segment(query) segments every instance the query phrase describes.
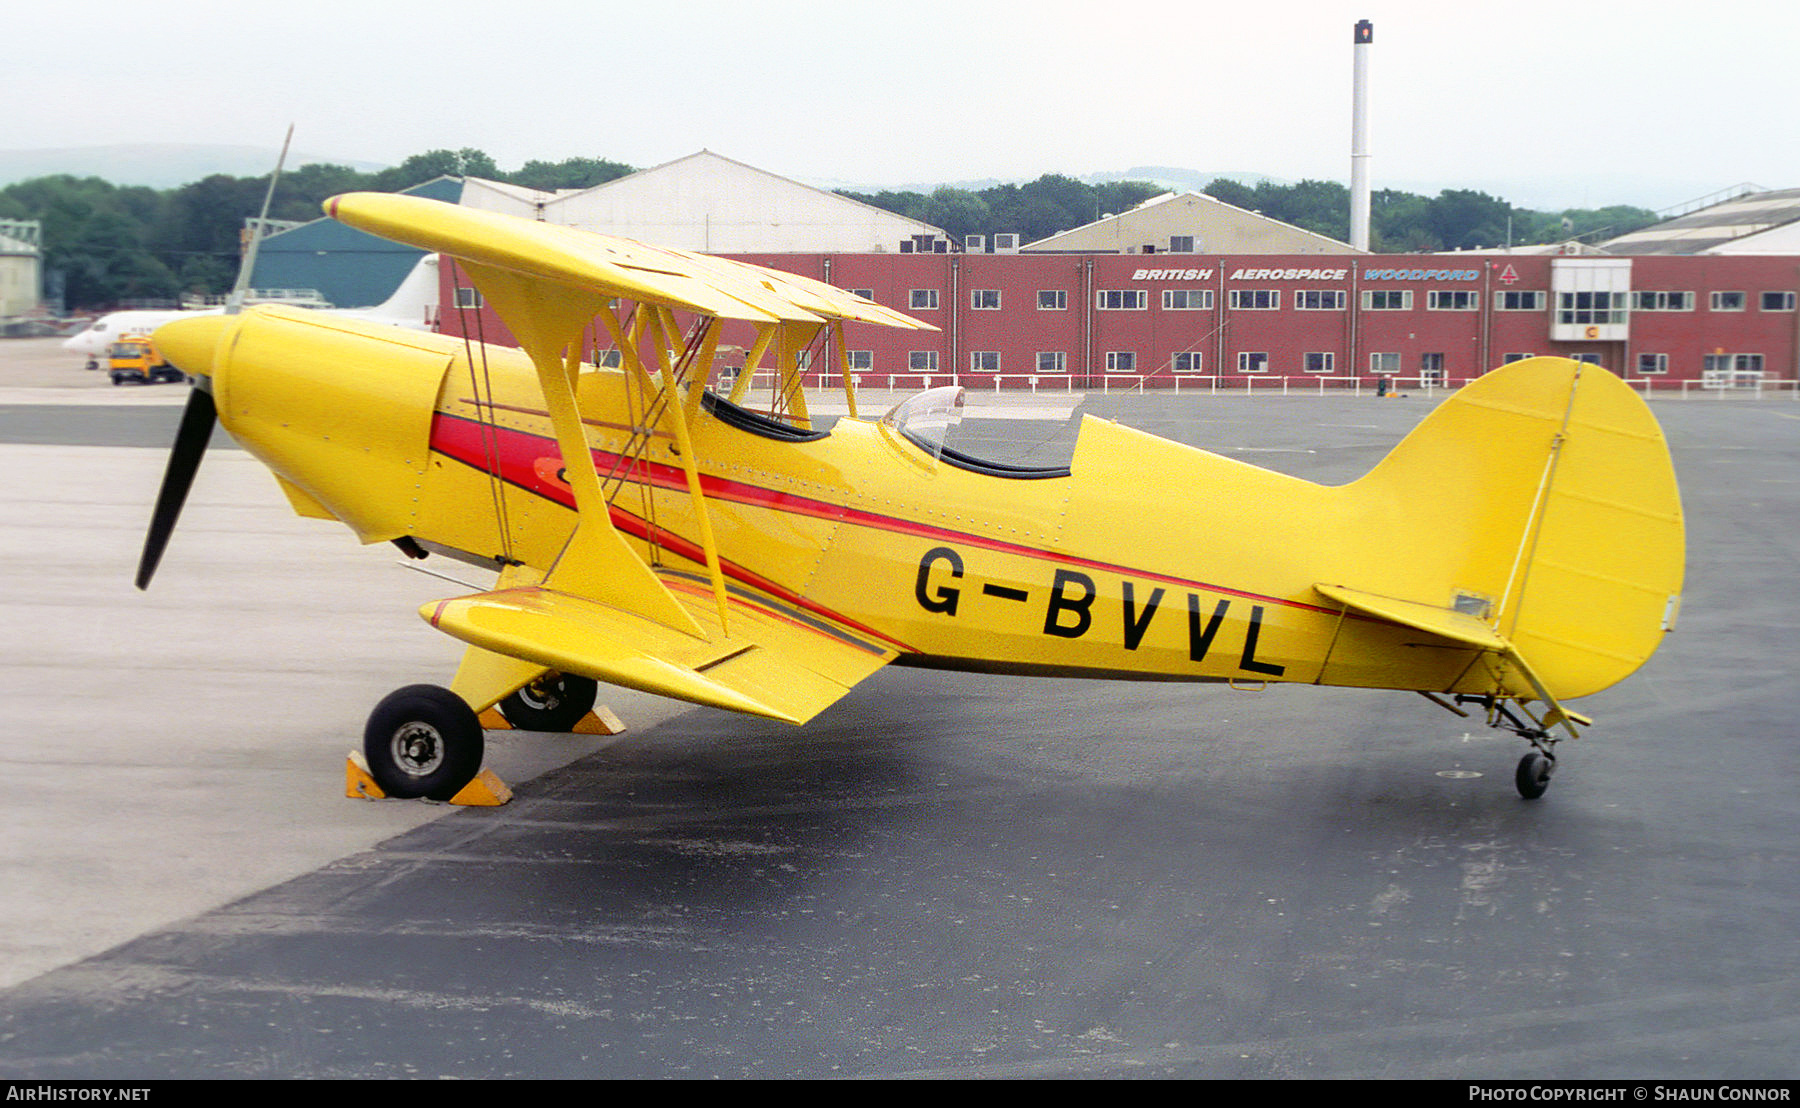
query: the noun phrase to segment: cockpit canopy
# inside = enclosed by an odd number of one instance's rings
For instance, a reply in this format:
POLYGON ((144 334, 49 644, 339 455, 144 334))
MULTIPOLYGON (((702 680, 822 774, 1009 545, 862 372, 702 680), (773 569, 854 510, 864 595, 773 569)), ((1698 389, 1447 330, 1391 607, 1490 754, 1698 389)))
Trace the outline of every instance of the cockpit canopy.
POLYGON ((957 386, 945 386, 918 393, 892 408, 880 421, 881 425, 929 454, 933 460, 970 472, 1016 480, 1068 477, 1071 471, 1066 466, 1027 466, 994 461, 976 456, 951 444, 964 416, 964 388, 957 386))
POLYGON ((964 409, 964 389, 959 386, 943 386, 918 393, 891 408, 880 421, 883 426, 915 443, 937 460, 941 458, 953 429, 960 424, 964 409))

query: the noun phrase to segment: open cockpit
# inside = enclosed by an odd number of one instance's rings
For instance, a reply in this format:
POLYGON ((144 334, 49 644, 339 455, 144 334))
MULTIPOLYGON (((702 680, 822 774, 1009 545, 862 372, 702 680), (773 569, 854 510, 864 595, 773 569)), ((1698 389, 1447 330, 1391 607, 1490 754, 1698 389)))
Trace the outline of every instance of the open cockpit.
MULTIPOLYGON (((931 461, 943 463, 965 471, 1006 479, 1031 480, 1069 477, 1070 467, 1025 465, 982 457, 959 442, 959 433, 965 414, 965 390, 959 386, 943 386, 922 391, 891 407, 876 423, 890 438, 925 454, 931 461)), ((700 401, 705 411, 734 428, 779 441, 812 442, 828 438, 831 432, 806 428, 732 402, 708 390, 700 401)))

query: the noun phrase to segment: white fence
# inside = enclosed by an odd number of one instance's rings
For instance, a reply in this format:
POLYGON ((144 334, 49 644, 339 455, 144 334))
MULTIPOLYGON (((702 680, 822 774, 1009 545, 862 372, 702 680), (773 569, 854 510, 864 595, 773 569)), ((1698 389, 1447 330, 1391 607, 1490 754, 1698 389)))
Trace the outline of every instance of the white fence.
MULTIPOLYGON (((1208 376, 1195 374, 1144 376, 1120 374, 1095 374, 1085 378, 1076 374, 963 374, 941 373, 864 373, 851 375, 854 386, 894 390, 919 390, 959 384, 971 390, 1047 392, 1155 393, 1260 396, 1374 396, 1389 393, 1430 396, 1451 392, 1468 383, 1469 378, 1337 376, 1323 375, 1285 376, 1250 374, 1208 376)), ((1654 398, 1775 399, 1800 400, 1800 382, 1789 380, 1752 380, 1741 377, 1727 381, 1718 380, 1633 378, 1626 382, 1638 391, 1654 398)), ((808 387, 841 388, 840 374, 807 372, 805 379, 808 387)), ((777 380, 774 371, 758 370, 752 379, 752 389, 771 389, 777 380)))

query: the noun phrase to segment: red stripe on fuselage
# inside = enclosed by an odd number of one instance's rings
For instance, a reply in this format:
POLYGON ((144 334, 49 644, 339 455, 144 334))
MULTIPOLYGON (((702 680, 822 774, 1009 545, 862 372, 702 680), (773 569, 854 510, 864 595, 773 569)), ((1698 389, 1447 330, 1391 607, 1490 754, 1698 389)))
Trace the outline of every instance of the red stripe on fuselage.
MULTIPOLYGON (((536 460, 558 451, 553 439, 505 428, 497 428, 439 412, 434 422, 431 449, 487 474, 490 456, 498 460, 501 480, 574 510, 573 492, 566 483, 539 473, 536 460)), ((827 608, 742 565, 721 557, 720 567, 727 576, 766 593, 801 610, 887 644, 904 653, 919 653, 913 646, 827 608)), ((615 527, 636 538, 659 546, 704 567, 705 551, 697 544, 666 528, 658 527, 614 504, 609 506, 609 516, 615 527)), ((651 473, 651 483, 665 489, 685 491, 685 475, 678 468, 640 464, 626 467, 628 477, 644 469, 668 471, 660 481, 651 473)), ((595 451, 596 462, 609 464, 619 456, 595 451)))
MULTIPOLYGON (((702 474, 702 491, 707 497, 793 514, 838 521, 882 531, 959 544, 1326 615, 1365 618, 1354 613, 999 540, 702 474)), ((431 448, 487 473, 490 452, 498 458, 501 479, 573 509, 573 495, 566 485, 545 480, 534 470, 535 459, 558 451, 553 438, 438 412, 433 424, 431 448)), ((594 460, 602 475, 617 465, 630 480, 673 491, 686 491, 686 474, 678 467, 637 459, 628 461, 611 452, 592 450, 594 460)), ((698 562, 704 562, 697 546, 658 528, 657 541, 698 562)), ((740 567, 736 568, 747 582, 805 607, 807 601, 740 567)), ((612 519, 635 536, 648 541, 647 524, 613 506, 612 519)), ((819 609, 820 613, 855 627, 840 617, 819 609)))

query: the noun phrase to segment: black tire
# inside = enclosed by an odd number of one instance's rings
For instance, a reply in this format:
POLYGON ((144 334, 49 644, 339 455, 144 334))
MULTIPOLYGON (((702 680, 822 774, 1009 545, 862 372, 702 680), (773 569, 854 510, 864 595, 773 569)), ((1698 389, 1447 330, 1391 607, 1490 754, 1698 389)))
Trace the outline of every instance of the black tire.
POLYGON ((570 674, 550 674, 516 691, 500 701, 498 707, 509 723, 518 729, 545 732, 568 732, 593 708, 597 694, 597 683, 591 679, 570 674))
POLYGON ((425 684, 403 687, 385 697, 372 712, 365 729, 364 754, 374 780, 389 797, 449 800, 480 772, 484 750, 484 736, 478 718, 465 701, 445 688, 425 684))
POLYGON ((1534 751, 1525 755, 1518 764, 1515 775, 1515 784, 1522 797, 1526 799, 1536 799, 1542 796, 1547 789, 1554 767, 1554 761, 1541 753, 1534 751))

